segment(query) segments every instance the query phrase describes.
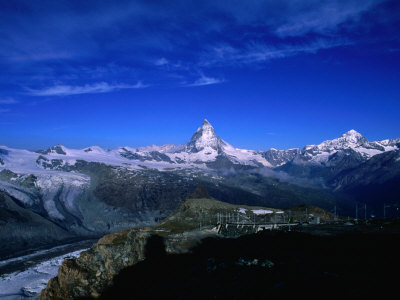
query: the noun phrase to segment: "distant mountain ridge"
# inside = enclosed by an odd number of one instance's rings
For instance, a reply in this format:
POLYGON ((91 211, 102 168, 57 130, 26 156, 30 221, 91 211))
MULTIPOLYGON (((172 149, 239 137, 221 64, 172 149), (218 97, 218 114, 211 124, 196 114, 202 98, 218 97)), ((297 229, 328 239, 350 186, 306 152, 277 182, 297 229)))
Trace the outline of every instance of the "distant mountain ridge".
POLYGON ((128 147, 121 147, 114 150, 108 150, 97 146, 93 146, 79 150, 66 148, 62 145, 57 145, 45 150, 39 150, 35 152, 13 149, 0 145, 0 155, 1 163, 0 167, 10 169, 17 168, 22 171, 22 165, 29 166, 29 171, 38 167, 44 169, 61 169, 65 166, 72 165, 78 160, 90 161, 135 168, 141 168, 139 165, 161 170, 165 168, 187 168, 192 167, 206 169, 228 168, 237 166, 258 167, 267 167, 271 168, 280 167, 290 162, 298 165, 308 163, 316 165, 334 163, 333 156, 339 152, 352 152, 360 154, 358 161, 365 161, 376 155, 389 151, 398 150, 400 146, 400 138, 370 142, 354 129, 345 133, 339 138, 325 141, 318 145, 308 145, 301 149, 297 148, 286 150, 271 149, 263 151, 240 149, 234 147, 216 135, 214 127, 205 119, 202 126, 198 128, 188 143, 183 145, 177 145, 149 146, 136 148, 128 147), (18 165, 14 163, 13 159, 24 162, 18 165), (223 161, 223 165, 216 163, 223 161), (41 158, 36 154, 42 154, 41 158))
MULTIPOLYGON (((108 232, 140 225, 152 225, 169 215, 187 197, 197 184, 205 185, 213 198, 231 203, 282 208, 300 205, 312 205, 331 210, 335 204, 339 204, 339 212, 346 214, 353 210, 353 201, 373 203, 369 207, 376 204, 375 215, 381 213, 382 200, 400 205, 399 197, 400 176, 399 171, 400 139, 369 142, 358 132, 351 130, 336 139, 325 141, 318 145, 309 145, 299 149, 257 151, 236 148, 219 137, 210 123, 206 119, 188 142, 182 145, 149 146, 136 148, 122 147, 112 150, 104 149, 98 146, 92 146, 82 149, 71 149, 59 144, 46 150, 30 151, 0 146, 0 196, 0 206, 9 207, 11 211, 3 216, 10 216, 17 213, 26 214, 26 218, 30 218, 30 211, 37 215, 36 221, 44 226, 50 221, 68 236, 73 235, 97 236, 108 232), (11 205, 11 201, 23 209, 18 209, 11 205)), ((30 238, 25 234, 21 241, 21 246, 30 238)), ((32 232, 32 236, 40 235, 39 225, 37 233, 32 232)))

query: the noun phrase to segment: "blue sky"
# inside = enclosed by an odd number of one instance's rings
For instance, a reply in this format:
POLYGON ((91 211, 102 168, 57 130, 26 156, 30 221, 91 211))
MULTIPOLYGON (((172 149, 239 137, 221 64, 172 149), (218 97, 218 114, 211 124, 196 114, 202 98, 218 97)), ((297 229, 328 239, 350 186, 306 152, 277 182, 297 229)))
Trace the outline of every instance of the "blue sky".
POLYGON ((20 148, 37 149, 60 143, 70 147, 84 147, 96 144, 108 148, 126 145, 133 146, 187 142, 205 117, 213 124, 218 135, 236 147, 256 149, 300 147, 336 137, 353 128, 372 140, 400 137, 400 5, 399 1, 370 0, 322 1, 317 0, 231 1, 45 1, 0 1, 0 144, 20 148))

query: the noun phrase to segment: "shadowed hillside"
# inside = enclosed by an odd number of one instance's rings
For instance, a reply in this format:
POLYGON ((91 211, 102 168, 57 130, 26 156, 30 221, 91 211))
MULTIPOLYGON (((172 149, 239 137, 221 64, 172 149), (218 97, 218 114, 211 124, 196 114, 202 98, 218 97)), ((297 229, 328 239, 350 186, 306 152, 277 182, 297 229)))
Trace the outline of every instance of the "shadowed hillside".
POLYGON ((400 266, 397 258, 400 248, 395 241, 396 235, 362 235, 353 234, 331 237, 319 237, 298 233, 285 233, 279 232, 246 236, 236 239, 222 239, 209 238, 186 254, 166 255, 162 238, 156 236, 148 246, 146 260, 123 270, 114 279, 114 285, 103 293, 100 299, 159 299, 167 296, 176 299, 258 299, 294 297, 323 297, 327 294, 336 297, 365 297, 373 294, 386 295, 397 287, 395 274, 400 266))

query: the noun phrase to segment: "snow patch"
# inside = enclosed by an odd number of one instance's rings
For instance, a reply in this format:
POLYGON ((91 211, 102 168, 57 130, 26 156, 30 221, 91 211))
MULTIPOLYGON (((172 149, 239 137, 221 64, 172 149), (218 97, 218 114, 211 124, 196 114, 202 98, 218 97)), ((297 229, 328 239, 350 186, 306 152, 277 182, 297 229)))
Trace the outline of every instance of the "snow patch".
POLYGON ((33 200, 37 197, 32 197, 32 196, 29 191, 28 191, 23 188, 4 181, 0 181, 0 190, 17 199, 25 205, 27 206, 31 206, 35 204, 38 204, 33 200))
POLYGON ((59 256, 43 262, 33 267, 21 272, 16 272, 8 274, 4 274, 0 276, 0 299, 17 299, 27 297, 38 297, 40 293, 46 286, 49 280, 57 275, 58 269, 65 258, 79 257, 81 252, 88 249, 83 249, 59 256))
POLYGON ((36 184, 40 189, 43 200, 43 205, 50 217, 53 219, 63 220, 64 216, 58 211, 55 200, 57 199, 63 203, 70 213, 76 214, 78 213, 75 202, 79 199, 79 195, 83 193, 90 183, 90 177, 81 174, 62 172, 57 173, 40 174, 37 179, 36 184))
POLYGON ((243 208, 239 208, 238 212, 239 210, 239 213, 246 214, 247 210, 248 209, 243 208))
POLYGON ((253 214, 259 215, 272 214, 273 212, 272 210, 258 209, 254 210, 252 210, 253 214))

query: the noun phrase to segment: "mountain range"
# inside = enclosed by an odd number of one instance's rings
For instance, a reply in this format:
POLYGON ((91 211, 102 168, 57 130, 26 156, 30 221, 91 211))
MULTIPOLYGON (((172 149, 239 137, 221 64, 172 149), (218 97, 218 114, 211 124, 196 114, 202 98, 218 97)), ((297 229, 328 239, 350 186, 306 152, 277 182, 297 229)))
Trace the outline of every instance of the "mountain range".
POLYGON ((61 145, 53 146, 46 150, 30 151, 0 146, 0 242, 32 245, 44 228, 53 228, 46 238, 55 241, 72 237, 98 235, 134 226, 154 224, 174 211, 199 183, 205 185, 214 198, 235 204, 261 205, 282 208, 303 204, 314 205, 330 210, 336 205, 340 214, 349 215, 354 214, 354 206, 358 203, 368 204, 369 210, 368 215, 382 216, 382 205, 399 206, 400 184, 400 138, 371 142, 353 129, 336 139, 325 141, 318 145, 308 145, 300 149, 256 151, 236 148, 216 135, 215 128, 205 119, 187 144, 177 145, 150 146, 137 148, 125 147, 110 150, 95 146, 79 149, 71 149, 61 145), (7 233, 11 231, 18 232, 12 239, 7 233), (25 231, 20 228, 31 228, 25 231))

